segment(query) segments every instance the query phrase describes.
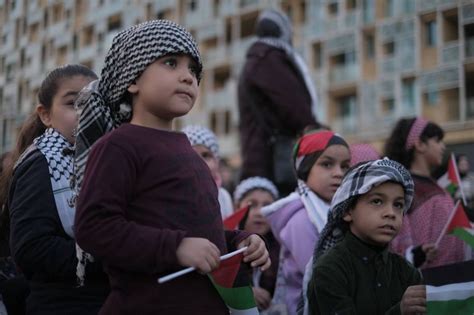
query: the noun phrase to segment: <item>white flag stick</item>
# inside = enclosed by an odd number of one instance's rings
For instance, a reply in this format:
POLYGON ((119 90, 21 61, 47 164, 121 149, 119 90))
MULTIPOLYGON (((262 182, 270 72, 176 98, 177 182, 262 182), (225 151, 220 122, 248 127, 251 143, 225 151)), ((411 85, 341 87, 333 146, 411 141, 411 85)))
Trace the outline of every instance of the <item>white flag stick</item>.
MULTIPOLYGON (((178 271, 163 277, 159 278, 158 281, 159 284, 164 283, 171 280, 191 272, 195 270, 197 268, 193 267, 188 267, 188 268, 178 271)), ((222 256, 220 256, 220 261, 222 261, 232 257, 245 251, 248 247, 244 247, 240 249, 222 256)))
POLYGON ((467 205, 466 200, 463 189, 462 184, 459 173, 456 161, 454 154, 453 152, 451 156, 451 157, 453 165, 454 165, 456 177, 459 184, 458 190, 459 188, 461 196, 463 203, 463 205, 467 205))
POLYGON ((455 205, 453 210, 448 219, 447 222, 443 228, 441 233, 438 238, 435 244, 435 245, 437 248, 439 244, 444 235, 445 234, 448 227, 451 222, 452 219, 456 212, 460 202, 460 200, 458 200, 455 205))

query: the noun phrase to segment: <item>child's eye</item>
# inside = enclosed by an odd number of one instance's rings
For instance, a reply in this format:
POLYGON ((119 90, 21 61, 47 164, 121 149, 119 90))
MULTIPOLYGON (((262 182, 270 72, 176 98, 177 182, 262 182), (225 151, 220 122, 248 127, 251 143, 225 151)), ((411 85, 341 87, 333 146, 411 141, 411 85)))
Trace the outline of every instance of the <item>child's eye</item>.
POLYGON ((167 65, 174 68, 175 67, 177 66, 177 62, 176 58, 169 58, 165 59, 163 63, 166 65, 167 65))
POLYGON ((198 70, 198 66, 193 64, 189 66, 189 69, 194 76, 197 77, 199 71, 198 70))
POLYGON ((404 203, 402 202, 395 202, 394 204, 395 208, 403 210, 404 208, 404 203))
POLYGON ((345 172, 346 171, 350 168, 349 164, 343 164, 342 166, 341 164, 341 169, 345 172))
POLYGON ((378 198, 374 199, 373 198, 370 202, 372 203, 370 204, 376 205, 380 205, 382 204, 382 200, 378 198))
POLYGON ((333 165, 329 162, 323 162, 321 163, 322 167, 327 168, 329 168, 333 165))

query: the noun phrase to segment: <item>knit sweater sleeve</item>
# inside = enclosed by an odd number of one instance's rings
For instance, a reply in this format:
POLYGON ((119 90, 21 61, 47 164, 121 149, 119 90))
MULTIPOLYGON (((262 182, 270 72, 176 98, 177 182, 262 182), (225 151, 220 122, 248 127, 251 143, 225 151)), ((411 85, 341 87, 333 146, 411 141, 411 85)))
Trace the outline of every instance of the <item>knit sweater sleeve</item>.
POLYGON ((178 264, 176 253, 178 247, 186 233, 180 230, 162 229, 143 225, 133 221, 127 220, 127 208, 134 194, 140 172, 140 162, 138 157, 124 147, 111 142, 99 141, 92 149, 89 157, 81 192, 78 201, 75 225, 77 242, 86 251, 100 258, 107 264, 127 271, 154 274, 159 273, 178 264))
POLYGON ((16 169, 10 190, 9 201, 11 232, 10 244, 15 262, 28 277, 39 277, 43 279, 74 278, 77 263, 74 240, 67 236, 62 227, 54 199, 49 175, 47 162, 43 155, 38 151, 16 169))

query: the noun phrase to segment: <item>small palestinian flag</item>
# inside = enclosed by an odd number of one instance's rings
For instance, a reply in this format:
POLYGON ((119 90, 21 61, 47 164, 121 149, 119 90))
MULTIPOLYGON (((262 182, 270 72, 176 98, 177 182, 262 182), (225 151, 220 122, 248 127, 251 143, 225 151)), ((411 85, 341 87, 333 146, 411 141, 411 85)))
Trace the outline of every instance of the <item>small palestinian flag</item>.
POLYGON ((254 298, 252 289, 250 285, 240 286, 236 283, 236 279, 243 257, 243 251, 237 251, 228 255, 234 255, 221 261, 219 268, 208 275, 219 294, 230 310, 230 314, 237 315, 258 315, 259 313, 254 298))
POLYGON ((243 219, 250 209, 251 205, 248 205, 238 210, 228 217, 223 221, 224 227, 228 230, 233 230, 237 228, 241 220, 243 219))
POLYGON ((424 280, 426 284, 427 304, 427 314, 433 315, 444 314, 474 314, 474 260, 464 262, 436 267, 422 270, 424 280))
MULTIPOLYGON (((447 172, 442 176, 437 181, 440 186, 450 193, 450 194, 454 199, 458 190, 461 186, 461 182, 459 174, 457 168, 457 166, 454 154, 452 152, 448 165, 447 172)), ((461 196, 464 204, 466 204, 465 197, 461 188, 461 196)))
POLYGON ((445 314, 455 315, 474 314, 474 281, 470 282, 456 283, 438 287, 432 286, 426 286, 427 304, 427 314, 430 315, 447 315, 445 314))
POLYGON ((436 244, 439 244, 440 239, 447 234, 451 234, 459 238, 465 242, 469 245, 474 248, 474 230, 470 222, 460 201, 458 201, 455 206, 453 212, 450 217, 439 238, 436 244))

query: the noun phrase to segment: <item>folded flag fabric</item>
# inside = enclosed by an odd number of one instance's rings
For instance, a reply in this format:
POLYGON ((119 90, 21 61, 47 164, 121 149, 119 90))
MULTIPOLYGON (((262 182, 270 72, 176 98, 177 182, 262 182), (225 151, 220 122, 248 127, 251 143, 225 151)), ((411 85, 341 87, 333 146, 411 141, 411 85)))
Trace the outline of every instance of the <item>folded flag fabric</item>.
POLYGON ((446 234, 450 234, 455 236, 459 238, 465 242, 469 245, 474 248, 474 230, 466 214, 461 202, 459 200, 456 204, 453 212, 437 242, 446 234))
POLYGON ((251 206, 249 205, 238 210, 228 217, 223 221, 224 227, 228 230, 232 230, 237 228, 240 222, 245 217, 251 206))
MULTIPOLYGON (((459 174, 457 168, 457 166, 454 154, 452 153, 448 163, 447 172, 438 179, 438 184, 447 191, 448 191, 454 199, 458 190, 461 186, 461 182, 459 174)), ((466 202, 463 191, 461 189, 461 197, 465 205, 466 202)))
POLYGON ((471 282, 454 283, 436 287, 437 286, 426 286, 427 306, 427 315, 437 315, 446 314, 455 315, 474 314, 474 281, 470 281, 471 282))
POLYGON ((259 313, 254 298, 252 289, 250 284, 244 285, 239 285, 236 280, 237 276, 243 257, 243 252, 239 252, 239 253, 225 260, 221 261, 219 268, 212 272, 208 275, 219 294, 230 310, 230 314, 237 315, 258 315, 259 313))

